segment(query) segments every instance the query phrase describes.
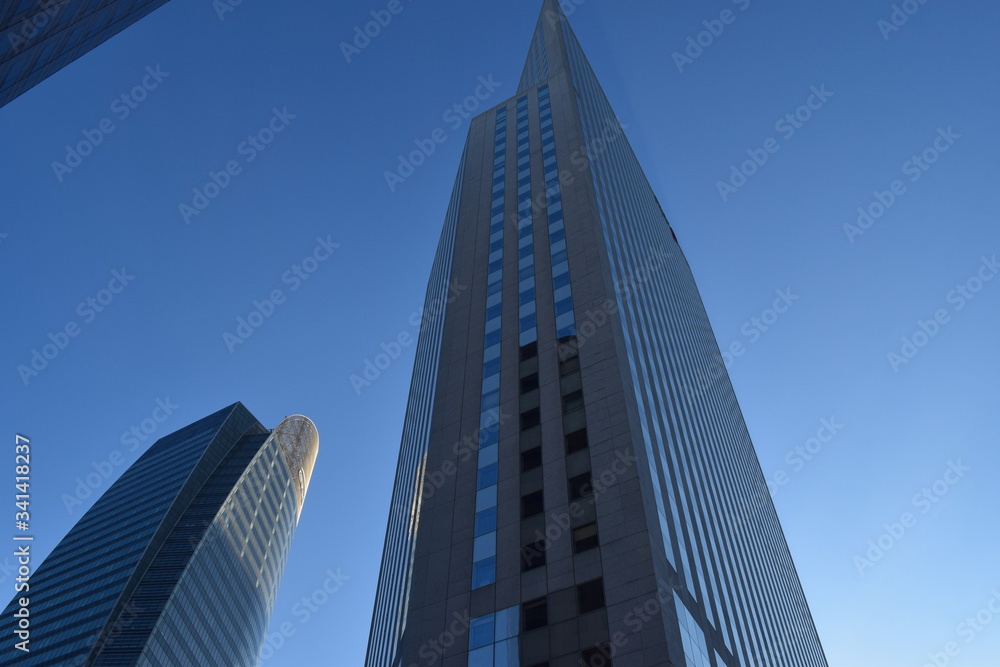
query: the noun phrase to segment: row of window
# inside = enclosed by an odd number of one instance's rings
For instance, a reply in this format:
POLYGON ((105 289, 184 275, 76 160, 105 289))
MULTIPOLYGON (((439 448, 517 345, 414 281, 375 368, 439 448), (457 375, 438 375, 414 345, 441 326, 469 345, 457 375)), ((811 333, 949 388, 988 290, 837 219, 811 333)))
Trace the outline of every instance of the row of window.
POLYGON ((500 355, 502 331, 502 297, 506 164, 507 113, 505 107, 497 111, 494 139, 494 160, 490 231, 489 259, 482 389, 481 394, 480 438, 478 458, 477 487, 472 585, 474 590, 496 582, 496 548, 499 420, 500 384, 500 355))
MULTIPOLYGON (((536 306, 536 288, 528 100, 526 96, 517 99, 517 224, 518 273, 519 413, 521 486, 520 509, 523 532, 540 536, 521 548, 521 571, 525 572, 545 566, 548 543, 534 528, 546 509, 542 470, 540 384, 536 306)), ((499 407, 500 329, 504 237, 502 228, 493 227, 505 216, 506 108, 498 111, 494 149, 494 173, 487 297, 486 351, 484 361, 483 411, 499 407)), ((547 88, 540 95, 540 119, 546 172, 548 233, 553 273, 552 291, 556 312, 556 336, 562 344, 575 338, 575 324, 555 149, 551 107, 547 88)), ((488 436, 479 453, 473 565, 473 589, 495 583, 497 510, 497 456, 485 453, 497 443, 496 434, 488 436)), ((586 451, 589 447, 579 358, 575 355, 560 360, 559 371, 565 454, 569 456, 586 451)), ((510 628, 510 609, 475 620, 470 644, 469 665, 499 667, 511 658, 514 638, 496 630, 499 616, 504 615, 503 627, 510 628)), ((594 485, 587 454, 575 458, 588 464, 581 470, 579 465, 565 481, 569 502, 583 502, 594 495, 594 485)), ((548 598, 540 598, 518 606, 520 632, 528 632, 548 625, 548 598)), ((605 607, 603 580, 597 579, 576 586, 577 614, 588 613, 605 607)), ((570 530, 575 555, 600 547, 598 524, 592 515, 570 530)), ((606 647, 589 648, 580 655, 584 665, 611 665, 606 647)))
POLYGON ((520 615, 520 605, 515 606, 470 620, 469 640, 468 667, 520 667, 518 642, 520 615))
MULTIPOLYGON (((605 607, 605 598, 602 578, 598 578, 576 585, 577 614, 582 615, 605 607)), ((548 626, 548 597, 542 597, 522 604, 522 632, 528 632, 548 626)))
POLYGON ((519 345, 523 346, 537 342, 537 313, 535 281, 534 233, 532 209, 528 101, 526 96, 517 100, 517 192, 518 200, 517 217, 518 245, 519 345))
MULTIPOLYGON (((553 121, 548 85, 539 89, 539 119, 546 190, 546 210, 552 278, 552 294, 555 307, 556 337, 560 343, 575 336, 575 324, 562 205, 555 151, 553 121)), ((568 457, 589 448, 579 356, 560 359, 559 370, 564 453, 568 457)), ((605 607, 603 580, 597 579, 576 586, 577 614, 584 614, 605 607)), ((578 503, 592 497, 594 491, 588 456, 583 454, 587 470, 568 475, 566 482, 567 496, 570 503, 578 503)), ((571 528, 573 554, 579 554, 600 547, 597 521, 584 519, 584 523, 571 528)), ((537 539, 521 547, 521 570, 525 572, 545 566, 550 541, 536 532, 537 539)), ((522 625, 524 633, 548 625, 548 598, 542 598, 523 604, 522 625)), ((532 490, 522 487, 521 510, 522 521, 545 513, 545 489, 532 490)), ((521 422, 522 432, 540 427, 541 413, 533 400, 528 407, 522 402, 521 422)), ((522 472, 527 472, 542 464, 541 446, 521 451, 522 472)), ((610 665, 610 655, 606 652, 599 660, 593 647, 580 654, 581 665, 610 665)), ((537 368, 534 374, 522 375, 522 388, 529 391, 538 390, 537 368)))
MULTIPOLYGON (((572 529, 573 553, 578 554, 596 548, 600 546, 597 523, 592 522, 572 529)), ((529 571, 545 565, 548 545, 547 540, 543 539, 521 547, 521 568, 523 572, 529 571)))
MULTIPOLYGON (((602 577, 579 584, 575 587, 576 611, 578 616, 603 609, 606 605, 602 577)), ((541 630, 549 625, 549 597, 543 597, 521 604, 522 611, 521 615, 522 631, 526 633, 536 630, 541 630)), ((609 644, 603 643, 583 649, 578 656, 582 667, 612 667, 611 650, 609 644)), ((530 667, 549 667, 549 661, 533 663, 530 667)))
POLYGON ((519 89, 519 92, 524 91, 532 87, 549 76, 546 46, 544 36, 544 28, 540 25, 530 46, 528 59, 519 89))
POLYGON ((563 214, 559 172, 554 139, 554 130, 549 86, 545 85, 539 88, 539 112, 546 197, 546 210, 547 214, 557 334, 559 338, 575 335, 576 329, 563 214))

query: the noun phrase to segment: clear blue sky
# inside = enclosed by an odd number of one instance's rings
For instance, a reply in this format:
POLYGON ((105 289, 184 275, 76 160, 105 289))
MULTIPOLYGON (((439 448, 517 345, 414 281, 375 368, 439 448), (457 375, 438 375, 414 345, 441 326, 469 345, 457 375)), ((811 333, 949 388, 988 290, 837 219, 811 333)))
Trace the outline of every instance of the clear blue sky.
MULTIPOLYGON (((33 519, 46 554, 95 498, 67 512, 63 496, 118 449, 125 456, 113 479, 149 445, 123 446, 120 435, 153 415, 159 398, 178 405, 152 436, 159 437, 240 399, 269 427, 293 412, 311 416, 322 434, 320 455, 273 618, 272 631, 289 622, 295 634, 265 665, 360 665, 363 659, 413 355, 412 344, 359 396, 349 381, 386 344, 414 328, 468 123, 456 128, 443 115, 491 75, 500 83, 488 106, 514 93, 539 3, 409 2, 377 38, 348 64, 339 46, 384 2, 306 0, 276 13, 274 3, 246 0, 220 22, 211 0, 175 0, 0 111, 0 173, 5 211, 0 223, 5 313, 0 380, 5 432, 30 435, 34 448, 33 519), (439 127, 449 139, 404 183, 390 193, 383 173, 439 127), (276 288, 287 298, 252 336, 231 353, 222 337, 276 288), (240 171, 188 225, 177 208, 232 159, 240 171), (61 183, 51 166, 106 117, 115 128, 61 183), (26 387, 16 369, 72 321, 81 329, 26 387), (349 577, 338 592, 307 616, 296 603, 322 586, 328 569, 349 577), (116 99, 144 81, 147 65, 167 74, 125 118, 116 99), (239 146, 271 122, 275 107, 295 116, 263 151, 239 146), (318 237, 341 246, 297 287, 294 266, 313 254, 318 237), (99 313, 87 305, 123 267, 135 278, 99 313)), ((999 255, 996 109, 1000 107, 996 3, 929 1, 886 39, 877 22, 892 15, 892 2, 808 3, 716 0, 679 3, 585 0, 570 17, 688 254, 721 345, 744 344, 730 371, 766 475, 776 480, 777 507, 831 664, 837 667, 921 667, 953 641, 950 666, 994 667, 1000 654, 1000 618, 989 625, 959 626, 998 592, 996 498, 1000 278, 985 283, 972 300, 951 291, 983 272, 981 257, 999 255), (674 55, 728 7, 732 23, 680 72, 674 55), (778 151, 724 202, 717 183, 765 145, 778 151), (892 366, 888 357, 942 309, 942 323, 908 363, 892 366), (910 525, 871 568, 855 559, 906 513, 910 525), (898 179, 896 201, 860 235, 844 231, 898 179), (812 87, 832 93, 793 134, 777 121, 808 102, 812 87), (788 452, 806 444, 829 418, 844 427, 808 461, 788 452), (755 322, 787 288, 799 299, 764 332, 755 322), (950 461, 970 468, 942 483, 950 461), (934 165, 905 164, 929 148, 934 165), (926 487, 937 502, 915 498, 926 487)))

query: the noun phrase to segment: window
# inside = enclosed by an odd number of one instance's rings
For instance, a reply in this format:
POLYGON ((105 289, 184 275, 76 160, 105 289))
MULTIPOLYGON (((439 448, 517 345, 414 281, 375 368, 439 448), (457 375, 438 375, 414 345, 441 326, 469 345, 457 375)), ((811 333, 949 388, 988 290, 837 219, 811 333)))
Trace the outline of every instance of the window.
POLYGON ((476 537, 496 530, 497 524, 497 507, 492 507, 477 513, 475 517, 475 535, 476 537))
POLYGON ((545 597, 523 604, 523 627, 525 632, 547 626, 547 600, 545 597))
POLYGON ((536 357, 537 357, 537 342, 533 342, 525 345, 520 348, 520 360, 523 361, 536 357))
POLYGON ((546 565, 546 540, 543 539, 521 547, 521 571, 526 572, 546 565))
POLYGON ((472 588, 477 589, 495 583, 495 557, 491 557, 481 561, 477 562, 473 564, 473 584, 472 588))
POLYGON ((569 335, 558 338, 558 344, 568 346, 572 349, 578 349, 579 343, 575 335, 569 335))
POLYGON ((584 405, 582 390, 576 390, 563 397, 563 413, 569 413, 582 408, 584 405))
POLYGON ((570 502, 579 500, 593 493, 593 488, 590 471, 569 479, 569 490, 570 502))
POLYGON ((573 356, 560 362, 560 375, 564 376, 580 370, 580 360, 579 356, 573 356))
POLYGON ((542 451, 540 446, 521 453, 521 471, 525 472, 542 466, 542 451))
POLYGON ((544 500, 543 491, 538 491, 521 497, 522 519, 544 512, 544 500))
POLYGON ((522 431, 540 425, 540 408, 535 408, 525 412, 520 415, 520 427, 522 431))
POLYGON ((583 667, 612 667, 611 654, 610 646, 606 643, 583 650, 581 654, 581 663, 583 667))
MULTIPOLYGON (((578 356, 578 351, 575 346, 575 337, 572 343, 559 343, 557 350, 560 362, 564 362, 570 359, 578 356)), ((556 277, 553 280, 557 287, 559 282, 565 282, 567 285, 569 280, 567 273, 562 276, 556 277)))
POLYGON ((490 614, 479 618, 472 619, 470 626, 470 635, 469 648, 470 650, 482 647, 494 643, 494 614, 490 614))
POLYGON ((605 601, 603 587, 603 580, 600 578, 584 583, 577 586, 577 594, 578 610, 580 614, 586 613, 601 608, 605 606, 605 601))
POLYGON ((539 376, 537 372, 521 379, 520 390, 522 395, 539 388, 539 376))
POLYGON ((574 552, 579 553, 599 547, 598 531, 596 523, 590 523, 573 529, 573 534, 574 552))
POLYGON ((586 428, 584 428, 573 432, 565 436, 566 449, 567 453, 572 453, 583 450, 589 446, 588 436, 586 428))
POLYGON ((494 463, 478 470, 477 489, 482 489, 493 485, 498 482, 498 465, 494 463))

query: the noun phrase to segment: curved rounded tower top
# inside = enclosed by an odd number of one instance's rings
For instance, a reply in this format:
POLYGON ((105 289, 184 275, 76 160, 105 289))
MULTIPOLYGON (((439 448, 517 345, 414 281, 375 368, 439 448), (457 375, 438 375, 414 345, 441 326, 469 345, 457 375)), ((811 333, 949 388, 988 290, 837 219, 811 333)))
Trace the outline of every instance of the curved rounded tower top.
POLYGON ((280 448, 287 466, 296 482, 295 486, 298 502, 298 515, 300 515, 319 448, 319 438, 316 426, 309 418, 302 415, 293 415, 286 418, 276 426, 271 435, 280 448))
MULTIPOLYGON (((94 504, 33 574, 30 581, 32 630, 29 654, 11 645, 0 646, 0 664, 37 665, 71 664, 86 667, 154 666, 193 667, 209 665, 256 666, 318 451, 318 432, 312 421, 298 414, 285 419, 269 431, 239 402, 157 441, 94 504)), ((14 637, 13 601, 0 619, 0 633, 14 637)))

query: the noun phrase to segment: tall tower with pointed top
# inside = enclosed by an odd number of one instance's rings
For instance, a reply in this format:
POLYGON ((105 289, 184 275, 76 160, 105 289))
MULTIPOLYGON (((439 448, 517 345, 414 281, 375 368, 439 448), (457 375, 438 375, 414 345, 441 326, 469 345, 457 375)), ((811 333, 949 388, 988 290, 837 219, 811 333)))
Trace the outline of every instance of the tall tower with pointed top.
POLYGON ((472 120, 427 293, 428 304, 447 304, 442 314, 426 319, 421 329, 368 647, 367 667, 406 667, 432 664, 478 667, 549 666, 826 667, 824 653, 725 366, 685 256, 569 23, 555 0, 545 0, 516 96, 472 120), (451 283, 467 287, 458 298, 448 296, 451 283))

